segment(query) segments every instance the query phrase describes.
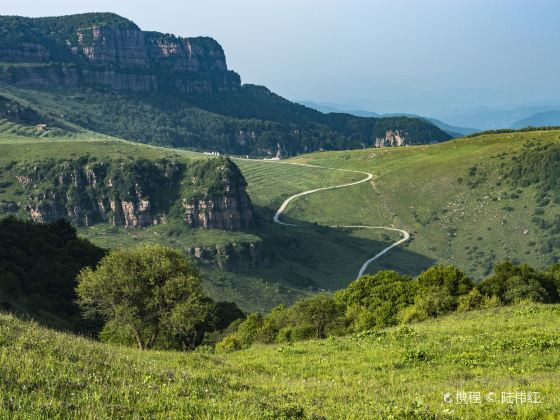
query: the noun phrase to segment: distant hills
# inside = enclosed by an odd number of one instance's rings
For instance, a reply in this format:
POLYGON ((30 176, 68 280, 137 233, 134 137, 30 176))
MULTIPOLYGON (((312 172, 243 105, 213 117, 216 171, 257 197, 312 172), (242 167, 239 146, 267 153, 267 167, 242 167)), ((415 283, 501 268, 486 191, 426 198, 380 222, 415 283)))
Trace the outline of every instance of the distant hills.
POLYGON ((420 116, 415 114, 395 113, 394 114, 390 113, 380 114, 362 109, 358 107, 347 106, 339 104, 321 103, 303 100, 298 102, 304 105, 322 112, 325 113, 346 113, 361 117, 400 117, 404 116, 414 118, 420 118, 436 126, 447 133, 452 137, 458 137, 475 133, 480 130, 474 128, 458 127, 447 124, 437 119, 420 116))
POLYGON ((553 102, 540 104, 531 104, 522 106, 500 107, 492 107, 482 106, 470 109, 459 111, 454 111, 440 117, 451 125, 465 125, 479 128, 479 131, 512 128, 523 128, 530 125, 535 126, 557 126, 560 120, 552 118, 546 118, 541 119, 540 114, 547 114, 550 112, 559 112, 560 108, 560 100, 558 104, 553 102))
POLYGON ((522 128, 530 126, 536 127, 543 126, 560 126, 560 110, 551 111, 538 113, 532 115, 515 122, 512 126, 512 128, 522 128))
POLYGON ((49 129, 60 129, 71 125, 144 143, 253 156, 288 156, 311 151, 352 149, 378 145, 428 144, 448 140, 451 135, 425 119, 403 116, 371 118, 375 115, 326 114, 289 101, 260 86, 241 84, 240 76, 228 68, 224 51, 218 42, 208 37, 183 38, 168 34, 143 31, 130 20, 111 13, 89 13, 59 17, 31 18, 12 16, 0 16, 0 103, 0 119, 21 123, 20 115, 25 115, 27 126, 47 123, 49 129))

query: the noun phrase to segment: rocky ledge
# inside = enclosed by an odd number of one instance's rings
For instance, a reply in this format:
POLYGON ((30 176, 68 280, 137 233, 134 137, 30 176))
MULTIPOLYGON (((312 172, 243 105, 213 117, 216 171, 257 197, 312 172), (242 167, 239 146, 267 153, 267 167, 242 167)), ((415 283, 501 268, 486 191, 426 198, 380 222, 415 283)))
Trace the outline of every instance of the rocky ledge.
POLYGON ((91 13, 79 15, 58 17, 32 18, 13 16, 0 16, 0 27, 10 28, 10 32, 6 34, 5 42, 0 42, 0 80, 12 84, 51 87, 67 87, 83 85, 100 85, 122 90, 143 91, 171 90, 194 94, 234 91, 240 88, 240 78, 238 74, 227 69, 225 53, 219 43, 208 37, 183 38, 161 33, 143 31, 131 21, 111 13, 91 13))
POLYGON ((17 165, 12 171, 27 198, 21 203, 3 203, 1 210, 15 212, 21 207, 34 221, 46 223, 65 217, 79 226, 90 226, 100 222, 130 228, 140 228, 166 222, 182 213, 182 218, 188 226, 227 230, 238 230, 252 227, 254 223, 252 205, 246 190, 246 181, 235 164, 228 159, 210 159, 185 163, 166 160, 153 161, 141 159, 130 161, 109 160, 101 162, 94 158, 82 158, 75 161, 63 161, 47 160, 17 165))

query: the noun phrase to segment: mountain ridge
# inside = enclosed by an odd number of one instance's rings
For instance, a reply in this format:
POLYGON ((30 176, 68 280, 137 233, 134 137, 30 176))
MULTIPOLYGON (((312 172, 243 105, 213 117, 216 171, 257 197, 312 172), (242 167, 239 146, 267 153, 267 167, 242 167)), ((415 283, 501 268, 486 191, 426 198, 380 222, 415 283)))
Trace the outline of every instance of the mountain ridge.
POLYGON ((95 131, 139 142, 250 156, 290 156, 309 151, 352 149, 390 143, 396 132, 404 140, 398 145, 425 144, 448 140, 450 136, 429 122, 414 118, 362 118, 344 114, 329 116, 289 101, 263 87, 241 84, 240 76, 228 68, 224 51, 218 42, 208 37, 184 38, 153 31, 143 31, 133 22, 114 14, 95 13, 59 17, 35 18, 0 16, 0 95, 10 94, 12 99, 25 101, 37 111, 60 116, 67 122, 95 131))

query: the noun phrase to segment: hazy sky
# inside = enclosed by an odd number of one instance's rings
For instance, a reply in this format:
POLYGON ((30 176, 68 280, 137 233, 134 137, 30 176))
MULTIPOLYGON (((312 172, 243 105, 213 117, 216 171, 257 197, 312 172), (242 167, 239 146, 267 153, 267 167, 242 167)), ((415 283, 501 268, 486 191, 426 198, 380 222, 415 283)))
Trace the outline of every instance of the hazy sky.
POLYGON ((145 29, 172 33, 183 36, 209 35, 217 39, 224 47, 230 68, 240 73, 244 83, 263 84, 286 98, 355 105, 377 112, 414 112, 426 115, 445 116, 457 110, 478 106, 501 106, 552 101, 560 102, 560 0, 223 0, 123 0, 97 0, 91 3, 72 0, 1 0, 0 14, 16 14, 30 16, 58 15, 94 11, 111 11, 129 18, 145 29))

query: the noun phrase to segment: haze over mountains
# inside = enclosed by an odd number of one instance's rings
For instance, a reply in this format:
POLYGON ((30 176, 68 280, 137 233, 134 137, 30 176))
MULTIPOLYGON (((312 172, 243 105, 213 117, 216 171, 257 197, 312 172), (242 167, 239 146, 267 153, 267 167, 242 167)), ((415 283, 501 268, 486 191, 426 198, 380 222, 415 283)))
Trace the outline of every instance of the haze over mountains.
POLYGON ((535 127, 544 126, 560 126, 560 105, 551 104, 531 105, 520 107, 506 108, 479 107, 464 111, 445 115, 438 118, 428 117, 414 114, 396 113, 382 113, 374 112, 357 105, 317 102, 309 100, 301 100, 297 102, 325 113, 336 113, 345 112, 356 116, 367 117, 407 116, 424 118, 448 133, 454 137, 471 134, 478 131, 510 128, 519 129, 531 126, 535 127))

